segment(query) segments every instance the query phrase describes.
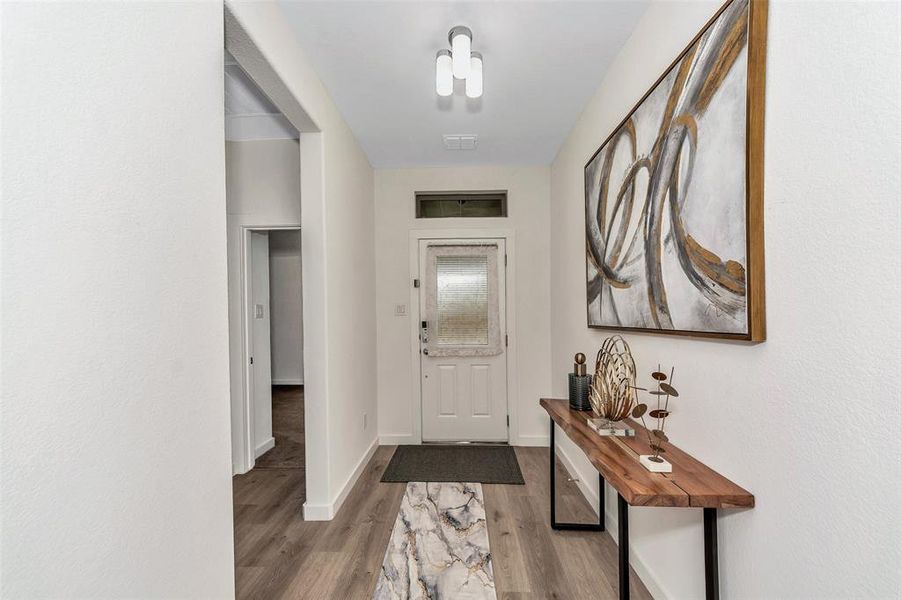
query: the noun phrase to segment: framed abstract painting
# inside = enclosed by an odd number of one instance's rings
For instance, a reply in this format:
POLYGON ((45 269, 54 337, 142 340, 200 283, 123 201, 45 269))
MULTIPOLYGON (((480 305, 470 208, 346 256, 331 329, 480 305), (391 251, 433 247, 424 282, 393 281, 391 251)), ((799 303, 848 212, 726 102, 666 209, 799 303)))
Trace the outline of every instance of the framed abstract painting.
POLYGON ((765 0, 732 0, 724 5, 600 146, 584 167, 588 327, 758 341, 766 339, 764 300, 763 172, 764 101, 767 5, 765 0))

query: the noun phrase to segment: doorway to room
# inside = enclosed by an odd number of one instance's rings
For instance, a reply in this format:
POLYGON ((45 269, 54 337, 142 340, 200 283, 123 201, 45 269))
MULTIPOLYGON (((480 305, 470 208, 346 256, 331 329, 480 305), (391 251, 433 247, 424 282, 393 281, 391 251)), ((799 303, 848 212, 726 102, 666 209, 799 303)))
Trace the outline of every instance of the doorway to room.
POLYGON ((254 451, 254 469, 303 469, 305 464, 303 369, 303 333, 301 231, 295 228, 274 229, 248 229, 246 233, 245 258, 245 285, 247 336, 246 360, 249 402, 252 415, 252 447, 254 451))
POLYGON ((314 218, 322 200, 322 135, 226 6, 225 107, 226 217, 228 234, 229 328, 231 390, 235 581, 237 597, 247 597, 263 563, 259 544, 281 541, 289 524, 304 522, 308 503, 320 504, 327 491, 324 426, 323 400, 324 370, 321 363, 323 306, 319 301, 322 284, 321 220, 314 218), (309 227, 301 234, 303 211, 314 214, 306 217, 309 227))
POLYGON ((234 474, 244 474, 256 467, 302 466, 305 443, 302 426, 304 411, 301 386, 304 382, 301 237, 299 230, 301 217, 300 133, 231 54, 226 51, 224 100, 225 116, 226 202, 228 235, 229 321, 232 364, 233 444, 234 474), (290 422, 283 417, 287 414, 295 416, 290 422), (280 386, 296 386, 290 391, 280 386))

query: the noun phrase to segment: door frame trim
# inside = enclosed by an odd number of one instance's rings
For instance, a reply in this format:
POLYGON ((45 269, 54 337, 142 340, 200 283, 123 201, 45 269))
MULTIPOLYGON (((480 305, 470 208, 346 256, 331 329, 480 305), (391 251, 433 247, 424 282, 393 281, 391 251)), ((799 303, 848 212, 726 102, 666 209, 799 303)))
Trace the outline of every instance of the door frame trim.
POLYGON ((250 236, 252 232, 283 230, 295 230, 301 233, 301 225, 240 225, 240 266, 241 342, 242 379, 241 436, 243 447, 241 454, 245 462, 244 474, 255 466, 256 455, 253 440, 254 417, 251 400, 252 396, 252 381, 249 360, 252 350, 251 322, 248 316, 248 311, 251 304, 252 290, 251 266, 252 260, 250 255, 251 249, 250 236))
POLYGON ((516 263, 515 244, 515 233, 513 229, 505 228, 465 228, 435 229, 411 229, 409 236, 409 276, 408 283, 410 291, 410 351, 411 419, 412 431, 409 443, 422 445, 422 402, 419 327, 420 320, 419 297, 420 290, 413 287, 413 279, 420 278, 419 266, 419 245, 421 240, 501 238, 505 240, 507 263, 505 274, 506 291, 506 333, 509 337, 509 342, 506 348, 507 406, 507 414, 509 418, 508 437, 508 445, 519 446, 518 402, 519 396, 516 384, 517 346, 515 309, 516 291, 515 267, 516 263))

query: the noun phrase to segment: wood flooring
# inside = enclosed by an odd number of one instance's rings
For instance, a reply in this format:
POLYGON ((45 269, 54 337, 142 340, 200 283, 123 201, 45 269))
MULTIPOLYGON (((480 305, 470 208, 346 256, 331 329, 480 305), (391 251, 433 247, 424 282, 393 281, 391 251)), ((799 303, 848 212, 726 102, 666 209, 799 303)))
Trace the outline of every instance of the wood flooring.
MULTIPOLYGON (((303 490, 303 469, 254 470, 234 479, 236 594, 240 599, 368 599, 372 595, 405 485, 401 483, 380 483, 380 478, 394 450, 393 446, 379 447, 334 520, 327 522, 304 522, 302 518, 303 490)), ((526 483, 522 486, 483 484, 497 593, 500 600, 617 598, 617 547, 608 534, 593 532, 554 532, 549 525, 548 472, 548 452, 546 448, 515 448, 526 483)), ((558 520, 568 521, 596 519, 593 512, 558 460, 558 520)), ((631 578, 632 599, 641 600, 651 597, 633 571, 631 578)))
POLYGON ((273 436, 276 442, 275 447, 256 459, 254 469, 303 469, 305 465, 304 460, 305 449, 304 430, 304 387, 299 385, 281 385, 272 387, 272 416, 273 436))

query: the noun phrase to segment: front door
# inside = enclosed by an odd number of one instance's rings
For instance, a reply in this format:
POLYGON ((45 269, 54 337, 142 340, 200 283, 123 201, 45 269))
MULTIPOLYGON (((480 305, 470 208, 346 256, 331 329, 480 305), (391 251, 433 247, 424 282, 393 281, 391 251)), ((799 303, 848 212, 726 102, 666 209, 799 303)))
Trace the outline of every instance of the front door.
POLYGON ((420 240, 420 350, 423 441, 507 441, 506 303, 505 284, 506 256, 504 239, 481 239, 477 240, 420 240))

